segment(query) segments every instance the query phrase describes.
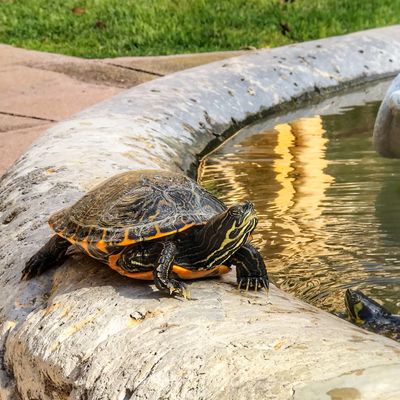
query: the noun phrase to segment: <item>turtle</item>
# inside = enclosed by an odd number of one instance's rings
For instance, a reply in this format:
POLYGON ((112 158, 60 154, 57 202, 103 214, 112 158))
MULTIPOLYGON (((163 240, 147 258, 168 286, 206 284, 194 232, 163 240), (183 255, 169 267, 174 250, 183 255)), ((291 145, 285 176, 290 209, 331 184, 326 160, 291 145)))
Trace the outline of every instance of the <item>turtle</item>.
POLYGON ((170 295, 189 298, 190 294, 182 280, 216 276, 229 272, 235 265, 238 288, 248 290, 269 289, 269 281, 266 267, 262 255, 249 243, 249 238, 257 224, 257 217, 252 202, 246 201, 229 207, 189 177, 179 173, 157 170, 133 170, 114 175, 90 191, 74 204, 51 215, 48 223, 55 233, 43 247, 27 261, 21 277, 25 281, 63 263, 70 245, 77 247, 88 255, 106 264, 114 270, 127 277, 144 280, 153 280, 157 289, 170 295))
POLYGON ((350 319, 358 325, 373 332, 383 334, 396 340, 400 340, 400 315, 396 315, 392 314, 378 303, 358 290, 347 289, 345 293, 345 303, 350 319))

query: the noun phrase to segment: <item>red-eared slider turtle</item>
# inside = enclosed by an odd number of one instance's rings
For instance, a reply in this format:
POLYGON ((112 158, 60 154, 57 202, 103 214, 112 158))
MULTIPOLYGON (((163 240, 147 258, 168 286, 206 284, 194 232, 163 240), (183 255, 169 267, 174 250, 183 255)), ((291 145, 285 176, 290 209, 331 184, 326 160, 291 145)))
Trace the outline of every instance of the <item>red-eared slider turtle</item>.
POLYGON ((247 240, 257 224, 257 218, 252 204, 247 202, 227 208, 223 203, 191 179, 181 174, 151 170, 140 170, 122 173, 112 177, 89 192, 73 205, 57 212, 50 217, 49 224, 56 234, 27 262, 22 274, 22 279, 29 279, 62 262, 70 245, 75 245, 90 256, 103 262, 124 276, 140 279, 154 279, 157 289, 171 294, 189 297, 185 285, 178 279, 192 279, 221 274, 229 271, 232 265, 236 265, 237 281, 240 288, 250 289, 268 288, 268 276, 264 262, 260 254, 247 240))
POLYGON ((397 340, 400 340, 400 315, 393 315, 383 307, 360 291, 356 291, 351 289, 347 289, 345 295, 345 303, 349 316, 352 321, 366 329, 370 330, 374 332, 383 334, 397 340))

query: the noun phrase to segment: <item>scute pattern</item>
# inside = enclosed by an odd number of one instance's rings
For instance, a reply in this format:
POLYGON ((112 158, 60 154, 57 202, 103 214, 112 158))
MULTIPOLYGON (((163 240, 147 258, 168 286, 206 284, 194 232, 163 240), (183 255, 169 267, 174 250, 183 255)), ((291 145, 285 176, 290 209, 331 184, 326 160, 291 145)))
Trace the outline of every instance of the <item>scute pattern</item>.
POLYGON ((94 246, 100 242, 109 247, 122 246, 145 240, 153 239, 187 229, 194 225, 202 225, 212 217, 227 208, 224 204, 190 178, 180 174, 155 170, 128 171, 114 176, 93 189, 73 205, 54 214, 50 217, 49 224, 55 232, 69 240, 78 244, 83 241, 88 242, 89 246, 94 246))

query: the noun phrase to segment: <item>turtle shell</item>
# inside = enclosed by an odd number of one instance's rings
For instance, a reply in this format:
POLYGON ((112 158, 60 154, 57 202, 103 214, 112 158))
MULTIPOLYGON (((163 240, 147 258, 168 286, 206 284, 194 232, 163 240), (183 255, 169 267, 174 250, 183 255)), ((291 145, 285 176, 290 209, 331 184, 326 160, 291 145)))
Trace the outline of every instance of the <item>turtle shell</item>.
POLYGON ((202 225, 215 215, 227 208, 224 204, 190 178, 180 174, 155 170, 139 170, 122 173, 110 178, 90 191, 72 206, 61 210, 52 215, 49 220, 50 227, 58 234, 71 242, 78 245, 92 255, 94 250, 99 250, 104 253, 110 253, 111 249, 127 246, 146 240, 153 240, 187 230, 194 226, 202 225))

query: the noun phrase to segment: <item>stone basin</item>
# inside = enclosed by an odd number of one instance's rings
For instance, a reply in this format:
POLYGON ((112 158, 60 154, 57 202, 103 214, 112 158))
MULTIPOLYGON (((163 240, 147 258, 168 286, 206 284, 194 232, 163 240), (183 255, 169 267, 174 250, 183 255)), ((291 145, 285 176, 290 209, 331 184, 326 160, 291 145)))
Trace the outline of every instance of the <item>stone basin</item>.
POLYGON ((400 382, 396 379, 400 366, 400 343, 362 330, 336 317, 307 304, 272 286, 269 297, 262 293, 238 293, 232 273, 220 280, 198 281, 191 284, 192 302, 166 297, 156 291, 153 285, 128 279, 78 253, 73 254, 63 266, 29 282, 19 282, 24 262, 51 236, 46 221, 51 213, 73 202, 94 185, 117 172, 140 168, 167 169, 195 175, 199 156, 251 121, 274 112, 291 109, 310 100, 314 101, 349 87, 395 75, 400 69, 400 26, 380 29, 257 52, 191 69, 146 83, 94 106, 51 128, 21 157, 2 179, 0 186, 1 231, 0 236, 0 303, 1 343, 0 360, 0 393, 2 399, 283 399, 400 399, 400 382))

